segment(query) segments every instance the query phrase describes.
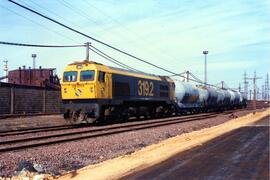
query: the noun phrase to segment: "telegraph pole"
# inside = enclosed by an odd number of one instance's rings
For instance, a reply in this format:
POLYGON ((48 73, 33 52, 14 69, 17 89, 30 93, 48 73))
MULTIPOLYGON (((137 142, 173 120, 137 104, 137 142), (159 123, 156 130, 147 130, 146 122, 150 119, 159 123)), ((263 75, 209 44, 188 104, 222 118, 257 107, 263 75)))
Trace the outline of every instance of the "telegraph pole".
POLYGON ((90 44, 92 43, 88 42, 86 44, 85 42, 86 50, 86 60, 89 61, 89 56, 90 44))
POLYGON ((224 81, 221 81, 221 88, 224 89, 224 81))
POLYGON ((256 107, 256 99, 257 95, 256 88, 256 80, 261 79, 261 77, 257 77, 256 74, 256 70, 254 73, 254 77, 252 78, 247 78, 248 80, 252 80, 253 82, 253 108, 254 112, 252 113, 255 113, 256 107))
POLYGON ((205 78, 204 76, 205 80, 205 87, 207 84, 207 57, 208 51, 203 51, 203 53, 205 56, 205 61, 204 70, 204 74, 205 78))
POLYGON ((186 72, 187 76, 187 82, 189 82, 189 71, 186 72))
POLYGON ((241 83, 239 83, 239 91, 241 94, 241 83))

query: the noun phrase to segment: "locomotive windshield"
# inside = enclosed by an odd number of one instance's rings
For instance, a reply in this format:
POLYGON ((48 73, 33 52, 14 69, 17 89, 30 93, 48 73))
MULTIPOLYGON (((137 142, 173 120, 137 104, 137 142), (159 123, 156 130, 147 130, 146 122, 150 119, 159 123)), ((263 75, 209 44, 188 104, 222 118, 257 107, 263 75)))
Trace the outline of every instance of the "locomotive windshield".
POLYGON ((77 79, 77 72, 75 71, 66 71, 68 72, 64 72, 64 76, 63 81, 66 82, 75 82, 77 79))
POLYGON ((94 80, 95 72, 94 70, 88 70, 84 71, 81 71, 80 74, 80 81, 93 81, 94 80))

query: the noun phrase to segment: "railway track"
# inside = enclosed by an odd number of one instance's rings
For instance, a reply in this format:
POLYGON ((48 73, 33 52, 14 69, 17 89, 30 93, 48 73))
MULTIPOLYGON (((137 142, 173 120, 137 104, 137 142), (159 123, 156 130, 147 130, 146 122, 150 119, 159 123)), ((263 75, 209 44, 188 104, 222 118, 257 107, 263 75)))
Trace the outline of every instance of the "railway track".
MULTIPOLYGON (((25 128, 12 130, 0 131, 0 137, 10 136, 17 135, 21 135, 34 133, 45 132, 50 132, 62 130, 76 129, 83 128, 87 127, 87 124, 80 124, 74 125, 74 124, 72 125, 67 125, 49 126, 37 127, 25 128)), ((229 110, 231 111, 226 111, 223 113, 232 113, 235 111, 240 111, 238 110, 229 110)), ((187 115, 181 115, 184 117, 189 116, 193 115, 191 116, 200 115, 198 114, 191 114, 187 115)), ((126 122, 131 122, 135 120, 130 120, 126 122)), ((137 119, 137 120, 134 121, 142 121, 137 119)), ((204 115, 203 114, 199 114, 202 115, 204 115)), ((148 118, 147 122, 149 120, 148 118)), ((149 119, 152 120, 154 119, 149 119)), ((205 114, 207 113, 203 113, 205 114)))
POLYGON ((81 125, 60 125, 58 126, 49 126, 41 127, 27 128, 12 130, 0 131, 0 135, 1 137, 15 135, 27 134, 31 133, 46 132, 58 130, 63 130, 77 128, 84 127, 81 125))
MULTIPOLYGON (((118 124, 110 126, 92 127, 89 129, 80 130, 72 132, 66 132, 48 135, 43 135, 34 137, 14 139, 12 140, 7 140, 0 142, 0 152, 6 152, 36 147, 43 146, 60 143, 97 137, 116 134, 126 132, 162 126, 191 121, 195 121, 215 117, 222 113, 210 113, 206 114, 202 114, 167 118, 143 121, 139 121, 123 124, 118 124)), ((225 112, 225 114, 232 113, 230 112, 225 112)))

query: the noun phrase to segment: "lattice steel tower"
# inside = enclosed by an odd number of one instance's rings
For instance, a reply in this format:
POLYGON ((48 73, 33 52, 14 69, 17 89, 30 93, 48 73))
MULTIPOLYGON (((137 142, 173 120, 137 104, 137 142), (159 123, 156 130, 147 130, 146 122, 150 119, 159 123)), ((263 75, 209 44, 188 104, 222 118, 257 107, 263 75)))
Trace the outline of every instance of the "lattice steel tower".
POLYGON ((244 76, 244 94, 247 98, 248 96, 248 86, 247 75, 245 71, 244 76))

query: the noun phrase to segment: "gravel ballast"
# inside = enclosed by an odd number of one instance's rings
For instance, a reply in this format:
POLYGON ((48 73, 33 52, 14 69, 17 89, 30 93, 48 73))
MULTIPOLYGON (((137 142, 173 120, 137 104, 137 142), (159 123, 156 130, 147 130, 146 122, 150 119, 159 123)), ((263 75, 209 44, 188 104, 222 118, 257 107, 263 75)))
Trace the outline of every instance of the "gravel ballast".
MULTIPOLYGON (((46 173, 58 175, 68 171, 75 170, 87 165, 96 163, 122 155, 131 153, 148 145, 160 142, 162 140, 181 134, 217 125, 232 119, 232 115, 228 114, 226 115, 219 115, 218 117, 195 121, 181 123, 159 127, 118 134, 71 142, 58 144, 42 147, 4 153, 0 153, 0 176, 7 177, 13 176, 19 163, 19 162, 25 160, 30 161, 31 163, 40 165, 46 173)), ((233 114, 236 116, 242 116, 251 112, 252 111, 240 111, 233 114)))

